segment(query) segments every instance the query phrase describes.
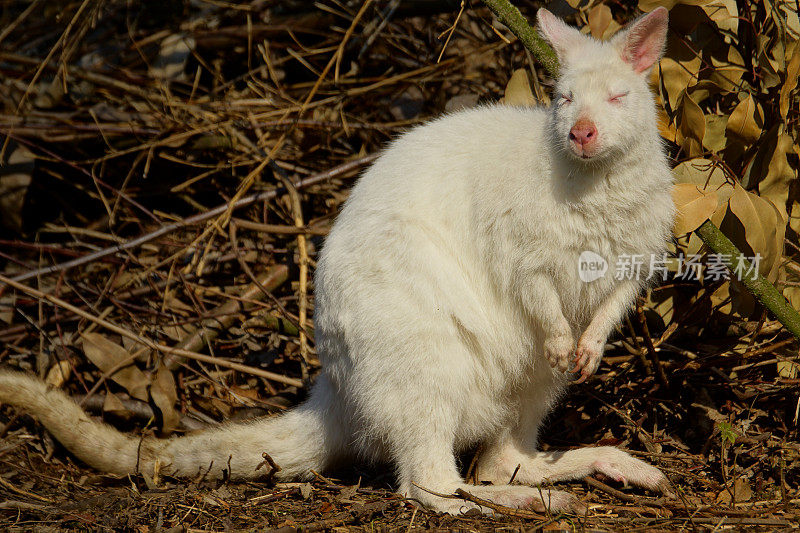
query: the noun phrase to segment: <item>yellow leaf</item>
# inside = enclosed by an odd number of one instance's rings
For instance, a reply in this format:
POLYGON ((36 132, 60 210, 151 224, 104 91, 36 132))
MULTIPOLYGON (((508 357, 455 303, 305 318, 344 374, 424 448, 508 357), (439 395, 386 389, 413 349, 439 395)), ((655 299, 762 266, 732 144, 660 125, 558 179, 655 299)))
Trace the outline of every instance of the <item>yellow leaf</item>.
POLYGON ((749 483, 746 479, 742 478, 737 478, 734 483, 733 488, 734 496, 736 502, 745 502, 751 499, 753 493, 749 483))
MULTIPOLYGON (((771 56, 766 46, 763 46, 757 57, 757 63, 762 71, 762 77, 761 86, 763 90, 767 90, 778 85, 780 81, 779 71, 783 71, 782 61, 778 61, 771 56)), ((783 48, 779 41, 772 49, 772 56, 779 54, 783 58, 783 48)))
POLYGON ((526 68, 521 68, 514 71, 505 89, 504 103, 508 105, 521 106, 532 106, 536 104, 536 100, 531 89, 526 68))
POLYGON ((601 38, 603 40, 608 40, 618 32, 623 26, 618 23, 612 18, 609 24, 605 30, 601 38))
POLYGON ((659 62, 660 82, 668 102, 670 110, 676 110, 682 92, 697 83, 698 75, 702 61, 698 55, 684 44, 677 40, 670 39, 667 46, 668 55, 659 62))
POLYGON ((726 203, 733 192, 735 186, 726 177, 724 172, 720 166, 707 159, 701 158, 695 158, 681 163, 672 170, 677 183, 686 183, 693 184, 702 189, 716 192, 721 204, 726 203))
POLYGON ((699 103, 719 93, 728 92, 721 87, 716 83, 708 79, 702 79, 692 86, 689 91, 694 101, 699 103))
POLYGON ((147 388, 150 380, 133 364, 136 358, 121 346, 111 341, 99 333, 86 333, 81 335, 83 339, 83 350, 89 360, 102 371, 105 375, 125 388, 132 397, 144 401, 148 400, 147 388))
POLYGON ((103 406, 103 413, 110 413, 118 417, 129 418, 132 413, 116 395, 109 391, 105 396, 103 406))
MULTIPOLYGON (((746 243, 754 254, 758 253, 761 257, 759 269, 763 276, 769 275, 780 256, 780 251, 776 247, 777 240, 775 236, 777 229, 777 213, 770 202, 754 194, 750 193, 740 186, 736 188, 729 201, 730 212, 737 218, 743 229, 746 243)), ((739 247, 744 253, 743 247, 734 241, 739 247)))
POLYGON ((705 120, 703 112, 697 103, 684 91, 680 99, 678 117, 678 141, 686 153, 692 157, 700 155, 703 151, 702 144, 702 140, 705 134, 705 120))
POLYGON ((727 122, 729 117, 717 115, 706 115, 706 128, 703 140, 703 146, 714 152, 719 152, 725 149, 727 142, 725 135, 727 122))
MULTIPOLYGON (((716 23, 717 27, 721 30, 736 33, 738 29, 738 12, 736 0, 704 0, 697 2, 691 2, 695 5, 699 5, 710 19, 716 23)), ((681 3, 689 3, 685 1, 681 3)))
POLYGON ((599 4, 589 10, 588 17, 588 22, 591 34, 595 39, 602 39, 606 30, 613 19, 611 10, 606 4, 599 4))
POLYGON ((788 286, 783 290, 783 294, 787 300, 794 309, 800 309, 800 287, 796 286, 788 286))
MULTIPOLYGON (((693 184, 700 189, 715 192, 718 200, 718 207, 709 219, 719 227, 728 211, 727 203, 734 189, 733 183, 729 181, 721 167, 709 160, 701 158, 695 158, 681 163, 672 170, 677 183, 693 184)), ((701 253, 704 249, 704 243, 694 232, 685 237, 677 239, 680 250, 687 255, 693 255, 701 253)))
POLYGON ((22 215, 27 191, 32 181, 32 174, 35 168, 35 160, 29 152, 22 148, 16 148, 11 153, 6 164, 0 166, 0 226, 15 233, 22 231, 22 215))
POLYGON ((793 140, 778 127, 769 131, 764 140, 760 142, 760 147, 747 174, 749 183, 757 182, 760 196, 771 201, 779 211, 784 227, 788 219, 787 204, 791 184, 797 177, 789 162, 789 156, 795 148, 793 140))
POLYGON ((647 13, 658 7, 664 7, 669 10, 673 8, 680 0, 639 0, 638 6, 641 11, 647 13))
POLYGON ((174 431, 179 421, 179 416, 175 408, 175 404, 177 401, 177 395, 175 382, 171 371, 162 364, 160 364, 153 381, 150 391, 153 402, 161 413, 162 417, 162 431, 168 434, 174 431))
POLYGON ((45 381, 49 386, 56 388, 61 388, 71 375, 72 366, 68 360, 60 360, 53 365, 48 371, 45 381))
POLYGON ((776 18, 780 16, 779 28, 785 25, 787 32, 792 39, 796 39, 800 38, 800 19, 795 1, 790 0, 784 0, 775 3, 778 3, 782 12, 779 16, 773 9, 773 14, 776 18))
POLYGON ((779 375, 784 378, 791 379, 797 378, 800 373, 800 366, 797 362, 791 361, 779 361, 777 364, 777 371, 779 375))
MULTIPOLYGON (((648 320, 658 316, 664 327, 666 327, 673 321, 673 317, 679 317, 690 307, 697 297, 697 293, 691 293, 675 285, 663 285, 651 291, 648 291, 645 297, 646 301, 646 309, 653 313, 648 313, 648 320)), ((676 272, 678 264, 677 260, 667 264, 672 272, 676 272)))
POLYGON ((673 188, 672 195, 677 211, 673 231, 674 235, 682 235, 693 231, 711 217, 718 207, 718 199, 715 192, 703 190, 693 184, 676 184, 673 188))
POLYGON ((728 44, 718 48, 712 52, 710 56, 712 69, 709 75, 709 79, 725 91, 738 91, 740 81, 746 71, 743 58, 739 52, 734 46, 728 44))
POLYGON ((744 100, 740 101, 731 114, 726 127, 726 133, 731 136, 749 145, 754 143, 760 138, 764 122, 763 113, 759 104, 748 94, 744 100))
POLYGON ((677 131, 675 127, 671 122, 668 115, 662 105, 658 105, 657 108, 657 122, 660 135, 666 140, 675 143, 677 131))
POLYGON ((793 53, 786 70, 786 79, 781 89, 779 101, 780 114, 784 120, 787 118, 789 107, 789 97, 797 85, 800 72, 800 46, 795 45, 793 53))

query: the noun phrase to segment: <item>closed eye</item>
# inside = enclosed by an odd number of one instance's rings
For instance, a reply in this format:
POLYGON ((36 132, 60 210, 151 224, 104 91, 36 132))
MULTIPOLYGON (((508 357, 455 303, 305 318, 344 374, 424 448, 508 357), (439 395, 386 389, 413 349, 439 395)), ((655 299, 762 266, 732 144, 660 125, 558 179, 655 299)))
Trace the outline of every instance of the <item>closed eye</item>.
POLYGON ((562 105, 569 104, 567 103, 572 103, 572 94, 566 95, 561 94, 559 104, 562 105))
POLYGON ((628 94, 627 92, 623 93, 619 93, 612 96, 608 99, 609 102, 615 104, 620 104, 622 103, 624 99, 628 94))

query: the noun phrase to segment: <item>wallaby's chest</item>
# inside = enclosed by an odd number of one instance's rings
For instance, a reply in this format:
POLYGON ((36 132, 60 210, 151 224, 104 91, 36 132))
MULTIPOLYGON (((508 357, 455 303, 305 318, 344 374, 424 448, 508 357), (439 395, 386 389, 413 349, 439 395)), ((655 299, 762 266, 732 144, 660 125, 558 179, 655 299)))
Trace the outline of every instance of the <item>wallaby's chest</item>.
POLYGON ((645 202, 640 203, 611 197, 590 202, 574 202, 554 203, 547 214, 531 225, 527 253, 538 257, 542 268, 552 280, 562 300, 562 310, 573 325, 582 326, 623 279, 630 279, 630 273, 646 277, 646 268, 632 273, 627 272, 635 264, 649 263, 650 256, 658 253, 664 244, 661 240, 664 225, 653 220, 652 208, 645 202))

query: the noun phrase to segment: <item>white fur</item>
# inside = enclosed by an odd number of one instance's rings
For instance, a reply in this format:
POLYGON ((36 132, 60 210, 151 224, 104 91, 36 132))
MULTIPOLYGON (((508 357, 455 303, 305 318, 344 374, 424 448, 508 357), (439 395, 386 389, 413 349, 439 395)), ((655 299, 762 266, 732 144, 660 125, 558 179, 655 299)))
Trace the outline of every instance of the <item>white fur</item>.
MULTIPOLYGON (((652 488, 664 487, 664 476, 656 469, 614 448, 593 448, 554 453, 537 452, 538 427, 571 378, 565 372, 575 366, 584 379, 598 368, 606 338, 646 281, 615 281, 612 270, 619 255, 662 254, 672 224, 671 175, 657 132, 654 107, 641 66, 645 54, 636 54, 636 65, 622 55, 637 51, 624 34, 607 43, 594 42, 543 11, 539 17, 543 32, 559 53, 563 69, 555 91, 571 98, 548 109, 490 106, 450 115, 413 130, 397 139, 356 184, 323 248, 316 273, 315 334, 323 371, 305 404, 282 417, 166 441, 146 440, 136 464, 149 469, 157 457, 167 473, 219 475, 228 468, 233 477, 255 477, 264 450, 282 467, 279 478, 305 477, 346 455, 393 463, 397 470, 400 492, 433 509, 456 512, 472 505, 426 492, 453 493, 457 487, 505 506, 574 509, 577 502, 569 494, 506 484, 519 464, 516 482, 535 485, 602 472, 617 480, 652 488), (579 118, 597 125, 599 147, 590 159, 580 159, 569 148, 568 133, 579 118), (469 486, 460 478, 455 453, 477 443, 485 444, 478 475, 496 486, 469 486), (607 276, 586 284, 578 278, 578 255, 586 249, 604 256, 611 266, 607 276), (608 102, 608 97, 625 92, 622 102, 608 102)), ((36 390, 31 378, 0 373, 0 400, 26 406, 41 416, 44 410, 62 409, 62 416, 50 416, 44 423, 81 458, 104 469, 115 470, 79 445, 59 419, 79 417, 60 392, 36 390), (32 394, 50 395, 46 402, 30 400, 32 394)), ((139 441, 120 436, 116 449, 129 455, 139 441)), ((666 15, 659 11, 637 23, 657 26, 666 15)), ((654 62, 664 43, 647 41, 654 62)), ((120 461, 119 471, 131 471, 130 461, 120 461)), ((113 439, 104 428, 96 438, 113 439)))

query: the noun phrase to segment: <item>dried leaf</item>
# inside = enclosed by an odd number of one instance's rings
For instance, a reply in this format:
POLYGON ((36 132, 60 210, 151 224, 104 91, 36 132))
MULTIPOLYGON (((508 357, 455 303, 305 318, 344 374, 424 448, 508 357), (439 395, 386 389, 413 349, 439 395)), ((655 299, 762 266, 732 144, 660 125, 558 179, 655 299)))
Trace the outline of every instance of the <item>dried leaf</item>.
POLYGON ((533 94, 528 78, 527 69, 521 68, 514 71, 506 87, 503 102, 508 105, 521 106, 532 106, 536 104, 536 99, 533 94))
POLYGON ((783 289, 783 294, 784 296, 792 307, 797 310, 800 310, 800 286, 788 286, 783 289))
POLYGON ((703 146, 714 152, 719 152, 725 149, 727 144, 726 133, 726 128, 729 117, 717 115, 706 115, 706 128, 703 140, 703 146))
MULTIPOLYGON (((674 316, 686 308, 691 299, 691 295, 684 291, 673 286, 662 286, 655 290, 646 292, 646 309, 660 318, 662 323, 659 325, 665 328, 671 323, 674 316)), ((648 315, 648 322, 655 317, 648 315)), ((673 266, 677 267, 677 261, 673 266)))
MULTIPOLYGON (((770 56, 766 48, 762 48, 757 57, 757 63, 762 72, 761 88, 767 90, 778 85, 781 79, 778 72, 782 70, 781 62, 774 59, 770 56)), ((768 36, 761 35, 759 39, 769 40, 768 36)), ((780 42, 773 47, 773 51, 779 48, 780 42)), ((780 47, 780 55, 783 56, 783 49, 780 47)))
POLYGON ((448 100, 445 105, 445 113, 451 113, 465 109, 469 109, 477 106, 480 98, 478 94, 473 93, 457 94, 448 100))
POLYGON ((702 144, 702 140, 705 134, 705 120, 703 112, 697 103, 684 91, 679 103, 678 140, 685 152, 692 157, 701 155, 703 151, 702 144))
POLYGON ((162 364, 160 364, 153 381, 150 392, 153 402, 162 414, 162 432, 168 434, 173 432, 179 423, 179 415, 174 406, 178 400, 174 378, 171 371, 162 364))
POLYGON ((59 360, 49 369, 44 381, 50 386, 56 388, 61 388, 70 378, 72 370, 72 366, 68 360, 59 360))
POLYGON ((724 505, 728 505, 731 503, 732 499, 731 493, 727 490, 722 490, 715 499, 715 502, 724 505))
POLYGON ((796 174, 789 162, 789 154, 793 152, 794 144, 791 137, 777 129, 774 138, 770 135, 769 142, 765 142, 763 146, 765 156, 772 148, 772 152, 767 163, 766 174, 758 183, 759 195, 771 201, 779 211, 783 227, 788 220, 787 203, 791 184, 796 178, 796 174))
POLYGON ((151 69, 151 74, 155 77, 163 81, 170 81, 179 80, 185 78, 185 69, 188 58, 195 46, 195 41, 193 37, 183 34, 171 34, 162 40, 159 54, 154 63, 151 69))
POLYGON ((603 40, 608 40, 618 32, 623 26, 618 23, 612 18, 610 22, 606 28, 601 38, 603 40))
POLYGON ((800 374, 800 364, 794 361, 779 361, 777 364, 777 371, 779 376, 785 378, 789 379, 793 379, 797 378, 800 374))
POLYGON ((588 23, 590 30, 592 36, 597 39, 602 39, 605 33, 613 19, 611 10, 606 4, 598 4, 589 10, 588 15, 588 23))
POLYGON ((133 365, 135 358, 122 346, 111 341, 99 333, 85 333, 80 336, 84 339, 83 350, 89 360, 111 379, 125 388, 132 397, 144 401, 148 399, 147 389, 149 381, 145 374, 133 365))
POLYGON ((11 230, 16 233, 22 231, 22 211, 25 201, 27 190, 30 185, 35 164, 33 156, 25 149, 18 147, 11 154, 6 163, 0 165, 0 226, 11 230))
POLYGON ((722 90, 735 92, 739 90, 739 84, 746 70, 744 60, 736 47, 725 44, 710 54, 711 64, 713 68, 709 74, 709 80, 719 86, 722 90))
POLYGON ((16 300, 17 298, 15 292, 8 292, 5 294, 0 294, 0 321, 1 321, 7 324, 12 324, 15 313, 16 300))
POLYGON ((742 478, 737 478, 734 483, 734 494, 736 502, 744 502, 749 501, 752 497, 753 493, 749 483, 746 479, 742 478))
POLYGON ((171 289, 166 291, 162 299, 162 308, 168 309, 172 312, 180 314, 182 316, 189 316, 189 313, 195 311, 195 308, 190 305, 185 303, 176 296, 176 290, 171 289))
POLYGON ((695 5, 699 5, 704 11, 707 16, 714 22, 719 29, 730 32, 734 34, 738 31, 738 12, 736 0, 703 0, 698 2, 691 2, 695 5))
POLYGON ((676 110, 681 96, 685 90, 694 85, 697 81, 702 59, 684 46, 674 51, 669 48, 671 42, 667 45, 671 55, 663 58, 659 63, 658 69, 660 76, 662 91, 666 97, 670 110, 676 110))
POLYGON ((661 137, 670 142, 676 142, 677 131, 674 125, 671 121, 662 104, 657 106, 657 121, 659 133, 661 137))
POLYGON ((759 103, 755 101, 749 93, 746 97, 737 105, 731 114, 726 127, 726 133, 748 145, 755 143, 760 138, 764 122, 763 111, 759 103))
POLYGON ((353 502, 352 498, 354 498, 359 488, 358 484, 350 486, 348 486, 342 489, 337 497, 337 501, 345 503, 349 503, 353 502))
POLYGON ((776 124, 767 132, 761 138, 757 146, 757 151, 755 155, 751 160, 745 171, 742 181, 742 185, 748 188, 756 187, 769 173, 771 164, 777 145, 780 129, 779 124, 776 124))
POLYGON ((788 115, 789 105, 789 101, 792 91, 797 87, 798 81, 798 75, 800 75, 800 46, 796 45, 794 51, 786 69, 786 78, 780 92, 779 105, 781 117, 785 120, 788 115))
POLYGON ((776 249, 777 213, 770 202, 754 194, 750 193, 740 186, 736 188, 729 201, 729 206, 731 211, 739 221, 744 230, 744 237, 748 246, 753 252, 761 255, 760 272, 766 276, 772 269, 780 255, 780 250, 776 249))
POLYGON ((638 7, 642 12, 648 13, 658 7, 664 7, 670 11, 680 0, 639 0, 638 7))
MULTIPOLYGON (((785 27, 791 39, 796 40, 800 38, 800 20, 797 8, 797 4, 791 0, 780 1, 776 2, 780 7, 780 12, 781 20, 778 27, 785 27)), ((773 12, 773 16, 779 16, 775 9, 773 12)))
POLYGON ((718 207, 718 199, 715 192, 701 189, 693 184, 678 184, 673 187, 672 196, 677 212, 672 232, 676 235, 682 235, 693 231, 711 217, 718 207))
POLYGON ((127 418, 131 416, 132 413, 116 395, 109 391, 105 396, 103 404, 103 412, 112 414, 119 417, 123 417, 127 418))
POLYGON ((720 208, 717 212, 724 211, 724 207, 734 190, 734 184, 726 178, 725 173, 721 167, 708 159, 700 158, 695 158, 681 163, 672 170, 677 183, 686 183, 693 184, 702 189, 716 192, 720 204, 720 208))

